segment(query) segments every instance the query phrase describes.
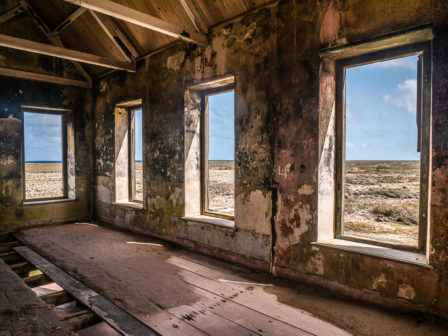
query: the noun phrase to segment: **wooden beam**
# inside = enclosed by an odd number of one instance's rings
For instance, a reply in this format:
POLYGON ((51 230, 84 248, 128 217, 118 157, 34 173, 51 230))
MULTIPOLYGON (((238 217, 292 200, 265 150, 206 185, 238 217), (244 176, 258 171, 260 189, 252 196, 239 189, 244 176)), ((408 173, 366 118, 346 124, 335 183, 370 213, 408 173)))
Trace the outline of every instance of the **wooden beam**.
POLYGON ((203 34, 192 32, 187 32, 183 29, 177 26, 150 15, 138 11, 109 0, 64 0, 67 2, 87 8, 134 24, 162 33, 167 35, 203 46, 207 45, 207 37, 203 34))
POLYGON ((60 23, 51 33, 52 35, 56 35, 60 33, 62 30, 66 28, 71 24, 80 16, 85 12, 88 10, 80 6, 80 8, 76 9, 73 13, 60 23))
POLYGON ((15 7, 1 14, 0 15, 0 24, 1 24, 11 19, 24 11, 24 8, 20 4, 15 7))
MULTIPOLYGON (((60 47, 66 48, 59 36, 53 36, 50 29, 46 23, 40 17, 33 8, 28 2, 27 0, 20 0, 20 4, 22 5, 32 18, 36 24, 47 37, 51 42, 53 44, 60 47)), ((91 77, 81 64, 77 62, 73 62, 74 67, 79 71, 89 84, 91 87, 92 81, 91 77)))
POLYGON ((36 42, 0 34, 0 46, 44 55, 66 59, 109 68, 121 70, 126 70, 132 72, 136 72, 135 64, 114 60, 100 56, 74 50, 51 45, 36 42))
POLYGON ((98 14, 91 10, 89 10, 90 13, 94 18, 103 30, 126 59, 131 62, 134 62, 136 57, 138 57, 138 53, 133 45, 124 34, 117 26, 113 21, 111 17, 104 15, 98 14))
POLYGON ((86 88, 90 88, 92 87, 90 83, 78 80, 71 79, 49 75, 42 74, 13 69, 6 68, 0 67, 0 76, 12 77, 17 78, 35 81, 50 83, 62 85, 72 86, 86 88))
POLYGON ((192 5, 189 0, 179 0, 181 4, 191 21, 195 28, 198 32, 204 33, 208 30, 207 25, 200 21, 197 16, 193 13, 192 9, 192 5))
POLYGON ((42 257, 38 254, 25 246, 21 246, 14 250, 20 255, 34 265, 46 275, 63 288, 79 301, 85 305, 122 335, 133 336, 155 336, 159 335, 155 331, 138 320, 116 305, 97 293, 66 273, 58 267, 42 257))

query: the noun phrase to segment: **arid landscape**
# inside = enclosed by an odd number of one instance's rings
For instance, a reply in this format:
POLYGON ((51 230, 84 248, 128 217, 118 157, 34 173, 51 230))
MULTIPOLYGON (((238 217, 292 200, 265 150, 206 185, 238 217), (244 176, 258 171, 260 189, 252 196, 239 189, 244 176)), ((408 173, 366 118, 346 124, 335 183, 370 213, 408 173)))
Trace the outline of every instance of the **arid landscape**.
MULTIPOLYGON (((416 245, 418 233, 419 195, 419 163, 408 161, 404 162, 382 161, 346 161, 344 222, 343 235, 374 240, 395 244, 416 245)), ((209 182, 208 187, 209 211, 227 215, 234 215, 234 163, 230 161, 209 161, 209 182)), ((62 174, 62 163, 26 163, 26 198, 30 199, 63 197, 62 174)), ((142 164, 138 162, 136 166, 136 199, 143 199, 142 164)))
POLYGON ((25 191, 26 195, 26 199, 51 198, 63 197, 63 186, 62 163, 25 163, 25 182, 26 186, 25 191))
POLYGON ((380 241, 388 243, 416 246, 418 237, 419 197, 419 185, 420 173, 419 162, 413 161, 347 161, 345 171, 344 235, 349 236, 380 241))
POLYGON ((220 214, 234 216, 234 161, 209 161, 209 172, 208 195, 208 210, 211 212, 215 212, 220 214))

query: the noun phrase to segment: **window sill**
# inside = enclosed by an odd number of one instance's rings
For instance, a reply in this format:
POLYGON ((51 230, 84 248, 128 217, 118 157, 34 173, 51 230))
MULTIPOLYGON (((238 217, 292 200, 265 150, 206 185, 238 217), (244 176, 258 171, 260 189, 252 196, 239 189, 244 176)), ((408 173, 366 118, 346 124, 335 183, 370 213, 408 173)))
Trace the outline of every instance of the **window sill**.
POLYGON ((77 199, 71 199, 66 198, 62 199, 58 199, 40 200, 36 200, 24 201, 22 204, 23 206, 38 205, 50 204, 59 203, 73 202, 79 200, 77 199))
POLYGON ((407 251, 403 251, 390 248, 372 245, 339 239, 332 239, 318 242, 313 242, 310 244, 326 247, 347 251, 361 254, 406 263, 412 264, 426 268, 431 269, 433 268, 428 262, 426 255, 407 251))
POLYGON ((187 216, 182 218, 187 221, 192 221, 205 223, 212 224, 228 228, 234 229, 235 227, 234 220, 224 219, 211 216, 201 215, 198 215, 194 216, 187 216))
POLYGON ((134 202, 126 201, 122 201, 118 202, 115 202, 112 204, 120 206, 133 208, 138 209, 143 209, 143 203, 134 202))

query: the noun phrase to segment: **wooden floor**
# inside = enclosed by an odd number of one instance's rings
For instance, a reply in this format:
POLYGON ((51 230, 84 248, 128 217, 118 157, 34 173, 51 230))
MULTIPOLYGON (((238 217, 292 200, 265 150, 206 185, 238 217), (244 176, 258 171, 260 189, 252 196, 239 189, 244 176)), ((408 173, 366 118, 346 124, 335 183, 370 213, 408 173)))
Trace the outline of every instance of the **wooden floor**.
POLYGON ((211 266, 209 258, 166 246, 158 242, 145 239, 91 224, 71 224, 23 231, 20 236, 30 247, 57 265, 88 286, 94 289, 156 331, 164 335, 349 335, 346 332, 303 311, 278 302, 275 297, 264 290, 271 284, 254 282, 240 275, 250 271, 218 261, 211 266))
POLYGON ((145 236, 126 233, 90 223, 78 223, 29 229, 16 235, 31 248, 87 286, 126 311, 161 335, 333 335, 367 335, 371 336, 396 335, 447 335, 448 326, 446 322, 428 320, 385 310, 378 307, 370 307, 362 303, 344 300, 318 289, 296 283, 273 278, 265 273, 257 272, 198 254, 169 246, 165 243, 145 236))

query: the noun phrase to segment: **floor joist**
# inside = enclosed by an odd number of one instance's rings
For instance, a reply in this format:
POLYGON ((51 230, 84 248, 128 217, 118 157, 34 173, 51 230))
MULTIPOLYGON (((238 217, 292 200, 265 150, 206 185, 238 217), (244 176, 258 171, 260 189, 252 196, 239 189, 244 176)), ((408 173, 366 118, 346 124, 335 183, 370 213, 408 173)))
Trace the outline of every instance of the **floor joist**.
POLYGON ((124 335, 147 336, 159 335, 142 323, 102 296, 87 287, 39 255, 26 246, 20 246, 13 249, 18 253, 77 299, 94 312, 110 325, 124 335))
POLYGON ((192 32, 186 32, 184 29, 153 16, 146 14, 134 9, 130 8, 109 0, 64 0, 67 2, 87 8, 96 12, 102 13, 143 27, 149 29, 159 32, 163 34, 203 46, 207 45, 207 37, 203 34, 192 32))

